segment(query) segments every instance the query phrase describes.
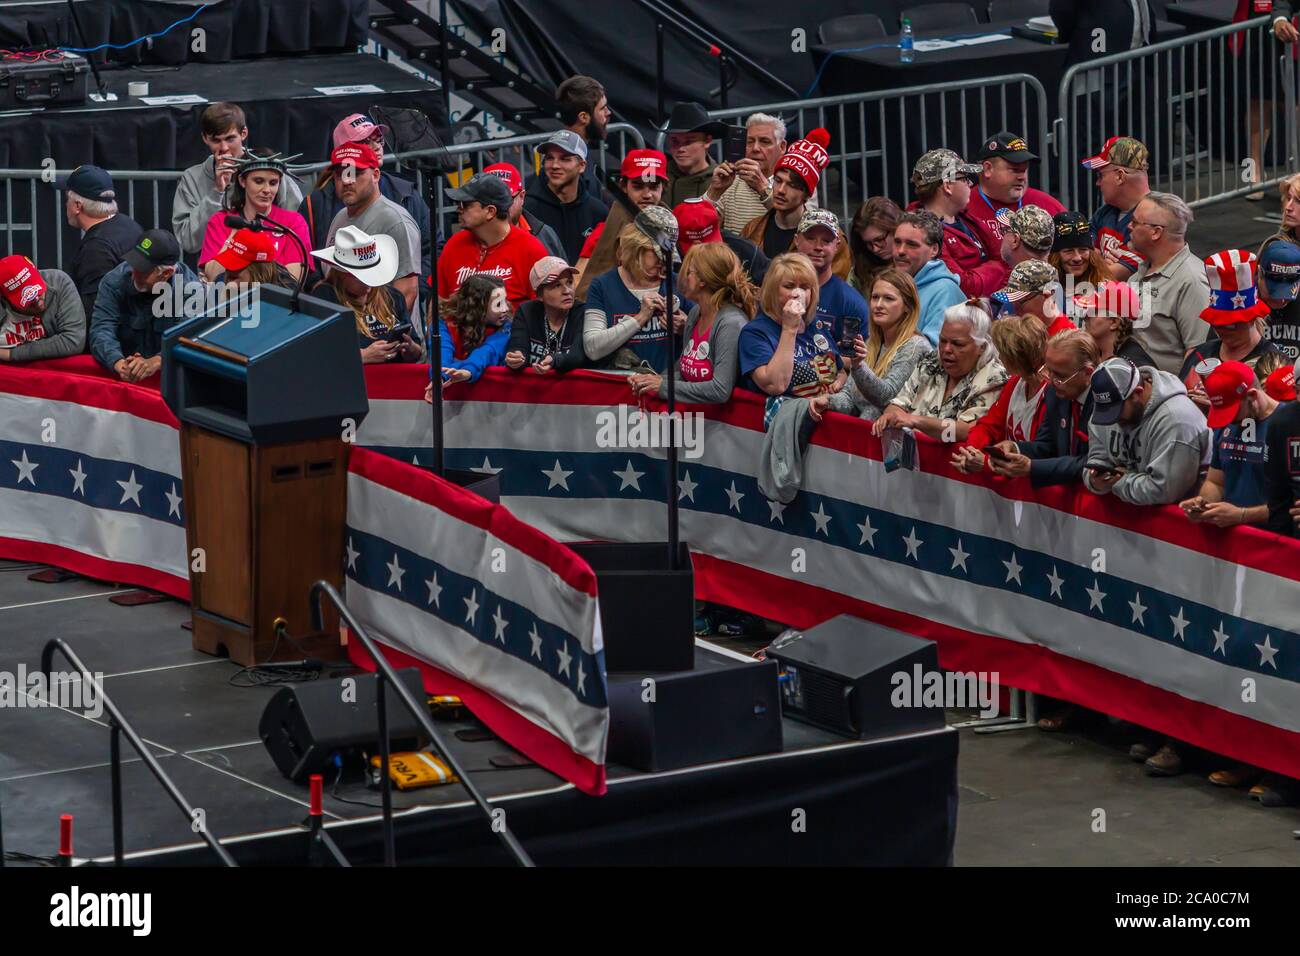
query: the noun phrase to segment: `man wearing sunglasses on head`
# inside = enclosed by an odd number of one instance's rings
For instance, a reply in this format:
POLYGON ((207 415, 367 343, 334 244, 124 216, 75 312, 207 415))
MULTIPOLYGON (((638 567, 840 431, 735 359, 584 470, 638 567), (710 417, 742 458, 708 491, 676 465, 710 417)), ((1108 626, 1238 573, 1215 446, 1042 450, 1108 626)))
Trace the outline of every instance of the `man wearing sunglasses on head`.
POLYGON ((958 276, 962 293, 972 297, 987 297, 1005 284, 1009 269, 1001 260, 998 249, 986 249, 977 227, 966 215, 974 185, 978 182, 982 166, 965 163, 957 153, 949 149, 942 148, 927 152, 916 162, 911 179, 918 198, 908 209, 921 208, 933 213, 943 225, 944 233, 941 256, 951 271, 958 276))

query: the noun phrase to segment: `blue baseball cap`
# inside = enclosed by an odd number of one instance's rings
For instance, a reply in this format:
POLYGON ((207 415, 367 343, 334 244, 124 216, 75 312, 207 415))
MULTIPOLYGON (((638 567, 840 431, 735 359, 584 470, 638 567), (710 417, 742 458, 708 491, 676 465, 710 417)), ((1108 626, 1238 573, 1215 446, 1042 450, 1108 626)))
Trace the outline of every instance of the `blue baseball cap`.
POLYGON ((1261 286, 1261 292, 1270 298, 1287 302, 1294 301, 1300 293, 1300 246, 1285 240, 1277 240, 1268 244, 1261 254, 1258 267, 1258 276, 1261 286))
POLYGON ((74 192, 85 199, 97 201, 109 201, 115 199, 114 185, 110 174, 102 168, 94 165, 80 165, 67 176, 56 177, 54 185, 58 190, 74 192))
POLYGON ((1119 420, 1125 401, 1132 395, 1140 381, 1139 368, 1130 360, 1114 356, 1101 363, 1092 375, 1091 390, 1094 406, 1091 421, 1099 425, 1113 425, 1119 420))

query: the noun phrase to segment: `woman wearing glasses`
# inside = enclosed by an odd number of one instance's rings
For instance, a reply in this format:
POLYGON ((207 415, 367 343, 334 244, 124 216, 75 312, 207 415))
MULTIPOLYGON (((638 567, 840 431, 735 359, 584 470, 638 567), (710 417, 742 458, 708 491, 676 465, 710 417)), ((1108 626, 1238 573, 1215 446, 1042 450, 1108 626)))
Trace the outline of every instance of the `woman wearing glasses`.
POLYGON ((899 207, 890 199, 878 196, 866 199, 854 216, 849 234, 849 241, 852 258, 852 266, 848 281, 853 288, 865 295, 873 288, 876 274, 892 266, 892 243, 894 230, 902 213, 899 207))

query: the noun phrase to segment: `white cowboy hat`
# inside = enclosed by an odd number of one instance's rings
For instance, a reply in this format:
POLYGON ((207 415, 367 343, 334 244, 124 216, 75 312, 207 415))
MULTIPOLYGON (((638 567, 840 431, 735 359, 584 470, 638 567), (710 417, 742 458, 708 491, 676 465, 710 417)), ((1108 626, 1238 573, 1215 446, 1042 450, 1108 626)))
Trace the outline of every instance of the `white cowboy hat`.
POLYGON ((385 235, 372 236, 355 227, 347 226, 339 229, 334 238, 334 245, 312 252, 313 256, 354 276, 370 287, 387 286, 395 278, 398 267, 398 254, 397 243, 392 237, 385 235))

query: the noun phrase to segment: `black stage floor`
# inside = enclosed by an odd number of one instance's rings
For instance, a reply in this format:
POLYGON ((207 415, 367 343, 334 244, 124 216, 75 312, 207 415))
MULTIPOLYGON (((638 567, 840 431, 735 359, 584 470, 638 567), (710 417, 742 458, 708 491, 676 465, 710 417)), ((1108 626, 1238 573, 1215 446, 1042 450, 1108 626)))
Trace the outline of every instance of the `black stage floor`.
MULTIPOLYGON (((539 864, 700 863, 825 863, 948 864, 955 838, 957 733, 951 729, 872 742, 850 741, 786 719, 784 753, 653 775, 610 765, 608 794, 589 798, 537 765, 497 770, 489 761, 514 751, 498 740, 462 742, 451 732, 480 725, 471 719, 444 725, 455 751, 485 796, 507 810, 510 827, 539 864), (791 829, 792 810, 805 811, 807 832, 791 829)), ((193 805, 204 810, 209 831, 227 842, 239 863, 303 864, 308 793, 279 774, 257 737, 257 722, 273 688, 236 688, 229 683, 239 666, 191 649, 187 606, 173 601, 127 608, 109 603, 114 586, 78 579, 51 585, 28 581, 33 566, 0 561, 0 671, 38 670, 42 647, 51 637, 63 637, 91 670, 104 673, 104 688, 193 805)), ((109 738, 106 722, 67 709, 0 708, 0 803, 5 851, 50 858, 56 851, 59 814, 73 813, 78 862, 112 862, 109 738)), ((504 863, 504 854, 458 784, 393 795, 398 818, 398 863, 504 863)), ((130 862, 137 865, 212 864, 216 860, 138 758, 123 744, 124 844, 130 862)), ((326 823, 352 862, 364 864, 380 860, 379 795, 359 783, 346 783, 325 800, 326 823)))

